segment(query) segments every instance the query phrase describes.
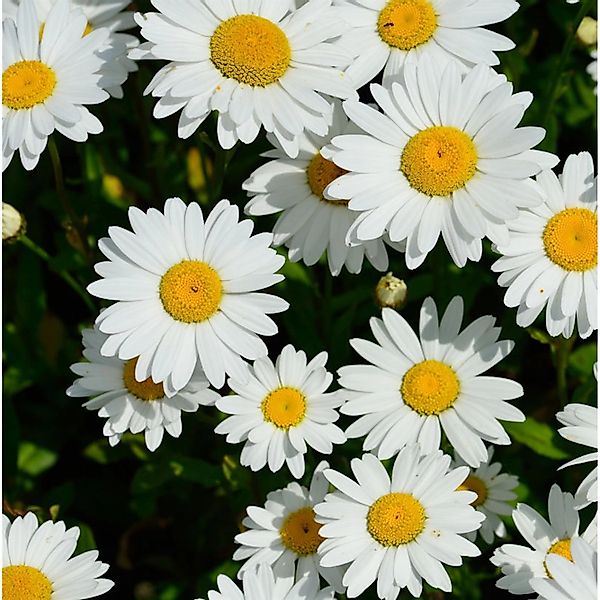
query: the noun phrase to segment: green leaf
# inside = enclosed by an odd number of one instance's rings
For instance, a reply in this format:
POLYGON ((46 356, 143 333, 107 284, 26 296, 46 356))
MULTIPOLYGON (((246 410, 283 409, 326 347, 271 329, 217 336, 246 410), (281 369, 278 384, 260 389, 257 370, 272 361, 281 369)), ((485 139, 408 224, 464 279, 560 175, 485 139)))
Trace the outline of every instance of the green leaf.
POLYGON ((198 483, 206 487, 214 487, 220 484, 223 479, 223 473, 220 467, 209 463, 204 460, 180 456, 170 461, 169 464, 175 476, 190 482, 198 483))
POLYGON ((570 368, 575 371, 581 376, 586 379, 592 375, 593 367, 594 364, 597 360, 597 347, 595 343, 590 343, 579 347, 570 354, 568 363, 570 368))
POLYGON ((560 438, 555 430, 547 424, 538 421, 532 417, 528 417, 523 423, 504 423, 505 430, 517 441, 527 446, 537 454, 550 458, 560 460, 570 456, 556 444, 560 438))
POLYGON ((83 523, 79 523, 78 526, 80 530, 80 535, 77 543, 76 550, 76 554, 91 550, 95 550, 97 546, 95 540, 93 533, 90 527, 83 523))
POLYGON ((58 458, 57 453, 38 446, 30 442, 25 441, 20 444, 19 448, 17 464, 19 470, 31 476, 36 476, 52 467, 56 462, 58 458))
POLYGON ((161 461, 160 463, 148 463, 139 468, 135 474, 132 481, 131 487, 133 494, 142 494, 158 487, 170 480, 175 475, 170 465, 161 461))

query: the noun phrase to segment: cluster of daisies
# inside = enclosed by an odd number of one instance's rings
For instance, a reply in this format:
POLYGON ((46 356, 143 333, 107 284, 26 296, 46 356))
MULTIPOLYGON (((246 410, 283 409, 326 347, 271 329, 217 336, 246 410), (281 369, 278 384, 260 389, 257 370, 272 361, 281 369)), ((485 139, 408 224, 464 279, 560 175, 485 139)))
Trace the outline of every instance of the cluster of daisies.
MULTIPOLYGON (((491 561, 503 571, 497 586, 516 594, 537 593, 548 600, 590 597, 596 585, 595 520, 579 535, 579 510, 598 501, 595 468, 573 495, 553 486, 548 499, 549 522, 527 504, 511 509, 518 481, 493 460, 493 446, 512 443, 501 422, 525 420, 514 402, 524 394, 519 382, 485 374, 513 350, 491 315, 463 325, 463 299, 457 295, 440 314, 433 298, 424 300, 416 328, 391 307, 369 321, 374 340, 349 340, 363 363, 340 368, 335 391, 325 351, 312 358, 288 344, 273 361, 262 338, 279 332, 272 316, 289 309, 288 303, 268 290, 284 278, 278 272, 286 259, 274 248, 286 245, 289 260, 314 265, 325 253, 331 274, 360 272, 365 257, 378 271, 387 269, 389 252, 402 252, 408 269, 418 269, 440 242, 458 267, 481 258, 484 238, 501 257, 492 266, 521 327, 530 326, 543 312, 549 335, 588 338, 597 328, 597 204, 593 160, 586 152, 567 157, 561 176, 552 171, 560 159, 535 148, 546 134, 541 127, 518 127, 533 98, 493 70, 499 52, 515 47, 509 39, 483 27, 506 20, 519 8, 515 0, 151 0, 158 13, 124 13, 128 0, 22 0, 3 8, 3 169, 18 149, 23 167, 33 170, 54 129, 78 142, 103 128, 85 106, 123 95, 121 86, 137 60, 166 60, 145 91, 158 99, 153 113, 157 119, 179 113, 178 135, 187 139, 216 111, 218 143, 225 149, 253 142, 263 128, 273 148, 243 185, 250 198, 243 212, 253 217, 280 214, 272 233, 253 233, 254 221, 241 218, 238 207, 223 199, 205 216, 199 205, 170 197, 162 210, 129 208, 129 228, 111 227, 97 245, 106 259, 94 267, 100 278, 87 288, 92 295, 111 302, 83 334, 84 361, 71 366, 78 378, 66 392, 105 419, 103 433, 114 446, 126 432, 144 434, 146 446, 154 452, 165 434, 182 435, 182 413, 209 407, 227 415, 214 430, 232 444, 243 444, 240 462, 254 471, 288 469, 294 479, 303 478, 308 447, 325 456, 350 438, 362 438, 364 454, 350 462, 351 477, 320 462, 306 488, 295 481, 268 495, 263 507, 249 506, 236 552, 243 589, 222 574, 208 600, 309 600, 359 596, 371 585, 382 600, 395 600, 403 589, 420 598, 424 583, 449 593, 453 586, 443 565, 460 566, 464 558, 481 555, 476 538, 489 545, 506 533, 503 516, 510 516, 530 547, 506 544, 496 549, 491 561), (360 102, 357 90, 377 77, 369 89, 376 104, 360 102), (144 44, 124 32, 138 23, 144 44), (337 423, 341 414, 350 418, 345 431, 337 423), (455 450, 453 458, 441 451, 445 442, 455 450)), ((76 600, 100 595, 111 587, 95 551, 72 558, 79 530, 27 516, 4 522, 3 586, 8 599, 76 600)), ((557 414, 565 438, 597 449, 596 408, 572 403, 557 414)), ((596 451, 567 464, 598 460, 596 451)))

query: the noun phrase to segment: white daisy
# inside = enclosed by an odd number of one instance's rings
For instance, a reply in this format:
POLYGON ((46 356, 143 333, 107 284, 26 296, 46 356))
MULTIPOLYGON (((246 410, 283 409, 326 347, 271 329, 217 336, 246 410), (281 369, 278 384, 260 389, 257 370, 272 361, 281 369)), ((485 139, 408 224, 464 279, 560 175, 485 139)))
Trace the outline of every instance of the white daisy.
POLYGON ((351 29, 341 37, 340 44, 354 56, 355 60, 346 71, 346 75, 359 87, 369 82, 384 68, 383 83, 398 78, 406 64, 411 64, 424 55, 439 63, 456 62, 463 71, 476 64, 496 65, 500 63, 494 52, 510 50, 515 47, 514 43, 504 36, 481 27, 506 20, 519 9, 518 3, 513 0, 337 0, 342 17, 351 25, 351 29))
POLYGON ((275 296, 256 292, 282 280, 283 276, 275 273, 285 261, 270 246, 273 236, 267 232, 252 236, 253 224, 250 220, 239 221, 238 208, 223 200, 215 206, 205 221, 200 206, 194 202, 186 206, 179 197, 166 200, 164 214, 152 208, 146 213, 132 206, 128 214, 134 233, 119 227, 109 227, 109 237, 99 240, 99 249, 109 260, 96 264, 96 272, 104 278, 88 286, 88 291, 98 297, 118 301, 97 317, 98 328, 109 336, 101 348, 101 354, 127 360, 138 358, 134 376, 139 382, 151 377, 155 383, 162 383, 168 397, 185 387, 199 363, 213 387, 223 387, 226 372, 243 381, 247 364, 240 358, 255 359, 268 353, 259 335, 275 335, 278 326, 266 315, 287 310, 288 303, 275 296))
POLYGON ((213 405, 219 396, 216 392, 207 389, 209 385, 198 366, 186 386, 171 397, 167 397, 161 383, 154 383, 150 377, 144 381, 139 381, 135 378, 136 358, 125 361, 115 357, 105 357, 100 354, 100 349, 108 337, 96 328, 83 330, 82 335, 84 348, 83 353, 88 362, 80 362, 71 366, 71 371, 80 376, 67 391, 67 395, 74 397, 92 397, 83 406, 89 410, 98 410, 98 416, 107 418, 103 432, 108 438, 111 446, 116 445, 127 430, 136 433, 144 432, 146 445, 152 452, 161 444, 165 430, 173 437, 179 437, 182 431, 181 412, 194 412, 202 405, 213 405))
POLYGON ((47 16, 41 38, 39 34, 42 23, 36 15, 33 0, 23 0, 17 11, 16 22, 11 19, 3 19, 3 65, 2 86, 3 108, 3 171, 8 166, 15 151, 19 151, 24 169, 31 170, 37 165, 39 157, 45 148, 48 136, 56 130, 74 141, 86 141, 89 133, 99 133, 103 130, 101 122, 85 108, 85 104, 97 104, 108 98, 108 94, 102 87, 100 70, 104 61, 97 53, 104 45, 109 34, 108 29, 98 29, 81 38, 86 26, 86 19, 80 11, 70 11, 68 0, 58 0, 47 16))
POLYGON ((557 177, 550 169, 541 173, 535 178, 546 194, 546 201, 538 206, 520 211, 518 217, 509 223, 509 237, 504 243, 496 245, 496 250, 504 256, 492 264, 492 270, 501 273, 498 279, 499 286, 508 287, 504 298, 505 305, 518 308, 517 322, 522 328, 531 325, 540 313, 546 308, 546 327, 549 335, 571 337, 577 321, 578 334, 585 339, 598 327, 597 304, 597 270, 598 236, 596 185, 592 157, 588 152, 583 152, 577 155, 570 155, 565 163, 562 175, 557 177))
POLYGON ((458 295, 449 304, 439 324, 436 305, 430 297, 425 300, 420 312, 419 339, 402 316, 393 310, 386 308, 382 310, 382 319, 372 318, 369 324, 378 344, 360 339, 350 339, 351 347, 371 364, 346 366, 338 371, 340 385, 348 390, 347 402, 341 408, 341 413, 360 416, 345 432, 350 439, 366 435, 363 445, 364 451, 374 451, 380 459, 390 458, 406 445, 418 441, 423 453, 427 454, 440 448, 441 428, 457 452, 468 465, 475 467, 489 459, 483 440, 496 444, 511 444, 510 439, 498 420, 521 421, 525 419, 522 412, 507 402, 523 395, 522 385, 509 379, 481 375, 511 352, 514 342, 507 340, 498 341, 500 328, 494 326, 496 319, 491 316, 480 317, 459 333, 463 316, 463 300, 458 295))
POLYGON ((239 140, 248 144, 255 139, 261 127, 274 134, 290 156, 297 156, 299 149, 296 137, 305 130, 324 136, 331 121, 332 106, 321 94, 342 98, 354 97, 356 93, 341 70, 350 62, 350 57, 331 41, 343 32, 345 25, 331 5, 332 0, 312 0, 292 11, 288 3, 277 0, 245 0, 241 2, 215 0, 181 3, 152 0, 153 5, 161 12, 135 15, 144 37, 151 41, 130 54, 137 58, 153 58, 173 61, 159 71, 145 91, 160 99, 154 110, 155 118, 163 118, 183 108, 178 128, 179 137, 189 137, 214 109, 219 113, 217 128, 219 142, 223 148, 230 148, 239 140))
POLYGON ((287 345, 278 357, 275 366, 267 355, 255 361, 252 368, 248 367, 243 380, 234 376, 228 380, 228 384, 235 394, 220 398, 216 404, 218 409, 233 416, 226 419, 216 427, 215 433, 227 434, 227 442, 232 443, 246 442, 241 453, 241 464, 256 471, 267 465, 272 472, 278 471, 285 462, 294 477, 299 478, 304 474, 305 466, 304 456, 308 445, 323 454, 331 454, 334 444, 343 444, 347 439, 335 422, 340 417, 336 409, 344 402, 344 395, 339 392, 326 393, 332 382, 333 376, 326 370, 327 352, 321 352, 308 363, 305 353, 287 345))
POLYGON ((437 450, 423 457, 422 452, 415 444, 403 449, 395 460, 391 480, 381 462, 371 454, 351 460, 351 467, 357 482, 334 470, 325 470, 325 476, 338 490, 326 496, 324 502, 316 506, 317 521, 323 523, 319 534, 326 539, 319 548, 322 566, 330 567, 348 565, 343 580, 348 598, 357 597, 376 580, 379 599, 394 600, 405 586, 414 597, 420 597, 423 579, 433 587, 449 592, 452 585, 442 563, 457 566, 462 565, 462 556, 477 556, 481 553, 474 544, 460 535, 476 530, 485 517, 468 504, 476 498, 476 493, 456 489, 468 475, 468 467, 460 467, 449 472, 450 457, 437 450))
POLYGON ((565 426, 558 430, 561 436, 573 442, 596 449, 596 451, 579 457, 565 464, 561 468, 589 462, 595 463, 594 467, 581 483, 575 495, 575 508, 580 509, 598 500, 598 468, 597 464, 598 460, 598 408, 577 403, 573 403, 568 405, 555 416, 565 426))
MULTIPOLYGON (((478 497, 472 502, 472 506, 486 517, 478 531, 465 536, 474 542, 478 532, 487 544, 492 544, 495 536, 506 537, 506 528, 499 516, 504 515, 510 515, 513 508, 510 503, 518 497, 514 491, 518 484, 518 477, 500 472, 502 468, 501 462, 491 463, 494 451, 493 445, 488 450, 488 458, 476 470, 472 471, 458 489, 474 491, 478 497)), ((462 466, 466 464, 460 458, 456 458, 452 466, 462 466)))
POLYGON ((98 561, 98 550, 88 551, 73 557, 80 531, 77 526, 67 530, 63 521, 54 522, 47 521, 39 525, 37 517, 31 511, 23 517, 17 516, 12 523, 2 514, 3 541, 2 564, 2 600, 77 600, 99 596, 112 588, 115 583, 100 577, 108 570, 109 565, 98 561))
POLYGON ((323 539, 319 534, 321 525, 315 522, 314 506, 323 501, 328 491, 328 483, 322 471, 330 466, 323 460, 316 468, 308 489, 295 482, 290 483, 286 488, 269 493, 264 508, 253 506, 247 507, 247 515, 242 522, 246 530, 236 536, 235 541, 242 545, 233 554, 234 560, 246 560, 238 574, 239 579, 247 572, 256 570, 257 565, 264 564, 271 565, 277 572, 293 573, 296 581, 309 574, 318 580, 319 574, 338 592, 344 592, 341 582, 343 570, 338 567, 327 568, 320 565, 317 550, 323 539))
POLYGON ((395 82, 388 88, 373 84, 370 90, 384 114, 360 102, 346 101, 343 106, 347 114, 367 135, 337 135, 322 152, 323 156, 348 172, 325 188, 325 198, 349 200, 349 208, 360 213, 349 233, 348 239, 352 243, 378 239, 387 231, 392 242, 406 242, 406 265, 412 269, 418 267, 436 244, 441 234, 453 260, 459 266, 465 266, 467 259, 479 261, 482 250, 481 239, 487 237, 498 243, 508 238, 506 222, 518 215, 518 208, 538 205, 543 198, 529 177, 557 163, 554 155, 530 149, 544 138, 545 130, 538 127, 517 127, 532 99, 531 93, 512 94, 512 84, 481 64, 463 76, 452 62, 444 68, 425 57, 416 64, 405 65, 403 84, 395 82))

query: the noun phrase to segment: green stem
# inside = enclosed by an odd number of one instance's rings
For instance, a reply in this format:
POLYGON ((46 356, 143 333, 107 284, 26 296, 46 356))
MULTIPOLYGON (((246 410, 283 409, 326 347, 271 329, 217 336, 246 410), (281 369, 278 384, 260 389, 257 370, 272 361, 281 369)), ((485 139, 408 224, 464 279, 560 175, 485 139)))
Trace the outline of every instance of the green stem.
POLYGON ((331 342, 331 327, 333 315, 332 310, 333 288, 333 277, 327 264, 325 266, 323 297, 323 313, 324 317, 323 324, 323 334, 327 350, 330 350, 331 342))
POLYGON ((238 147, 237 145, 228 150, 219 149, 216 156, 215 165, 212 181, 212 200, 214 204, 220 200, 225 177, 228 167, 236 152, 238 147))
POLYGON ((578 338, 576 334, 569 338, 559 337, 557 341, 552 347, 556 372, 557 393, 561 408, 567 404, 569 399, 568 388, 567 375, 568 359, 575 341, 578 338))

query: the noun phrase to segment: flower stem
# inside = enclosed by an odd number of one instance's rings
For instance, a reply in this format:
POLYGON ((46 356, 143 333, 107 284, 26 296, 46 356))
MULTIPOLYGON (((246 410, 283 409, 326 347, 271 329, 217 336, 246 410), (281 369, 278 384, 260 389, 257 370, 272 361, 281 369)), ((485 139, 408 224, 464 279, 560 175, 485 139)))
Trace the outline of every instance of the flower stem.
POLYGON ((569 399, 567 377, 567 371, 569 356, 577 336, 575 333, 569 339, 560 336, 552 348, 556 373, 556 377, 557 393, 561 408, 567 404, 569 399))

